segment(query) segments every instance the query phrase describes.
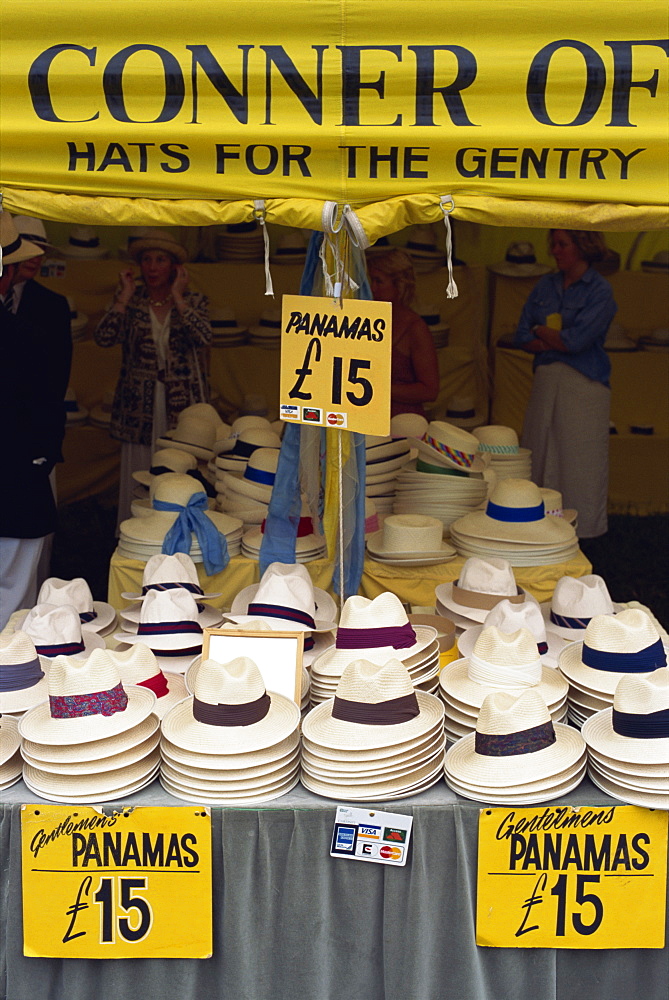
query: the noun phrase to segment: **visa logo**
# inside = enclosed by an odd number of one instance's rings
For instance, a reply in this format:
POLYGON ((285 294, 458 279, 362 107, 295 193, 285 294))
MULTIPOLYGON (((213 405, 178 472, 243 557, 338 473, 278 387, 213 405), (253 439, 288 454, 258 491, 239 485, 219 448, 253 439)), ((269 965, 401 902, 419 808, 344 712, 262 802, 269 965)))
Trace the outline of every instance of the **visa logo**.
POLYGON ((358 832, 359 837, 370 839, 379 839, 381 828, 377 826, 360 826, 358 832))

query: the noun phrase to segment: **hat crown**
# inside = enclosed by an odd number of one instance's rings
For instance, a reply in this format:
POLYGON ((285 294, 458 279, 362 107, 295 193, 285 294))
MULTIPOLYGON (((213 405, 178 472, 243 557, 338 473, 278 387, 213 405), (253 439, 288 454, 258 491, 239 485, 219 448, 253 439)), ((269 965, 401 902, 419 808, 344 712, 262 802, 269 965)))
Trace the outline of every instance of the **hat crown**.
POLYGON ((199 446, 212 451, 216 436, 216 427, 211 421, 203 417, 182 412, 177 418, 177 427, 169 434, 175 442, 181 441, 185 443, 199 446))
POLYGON ((52 577, 44 581, 38 596, 38 604, 65 605, 70 605, 76 609, 79 614, 93 611, 93 598, 88 583, 81 577, 68 580, 52 577))
POLYGON ((506 253, 507 260, 520 257, 535 256, 535 249, 532 243, 528 241, 520 241, 509 244, 506 253))
POLYGON ((242 443, 254 445, 259 448, 280 448, 281 444, 280 438, 271 428, 259 427, 250 427, 240 432, 237 439, 242 443))
POLYGON ((506 599, 501 601, 491 609, 486 617, 484 624, 486 629, 494 627, 501 633, 514 633, 519 629, 527 630, 533 635, 535 642, 546 642, 546 631, 544 618, 538 605, 532 601, 525 601, 521 603, 513 603, 506 599))
POLYGON ((493 558, 486 560, 475 557, 470 557, 465 561, 457 584, 462 589, 490 595, 499 595, 507 597, 517 596, 518 590, 513 570, 509 562, 503 559, 493 558))
POLYGON ((384 548, 391 552, 413 551, 418 552, 438 551, 442 543, 443 529, 443 524, 441 520, 423 515, 413 514, 397 514, 387 516, 383 525, 384 548))
POLYGON ((408 669, 394 656, 389 653, 389 658, 380 664, 363 658, 351 662, 344 669, 336 691, 337 698, 368 704, 379 704, 415 693, 408 669))
POLYGON ((476 732, 487 735, 508 735, 521 732, 551 722, 551 716, 542 695, 536 690, 529 689, 518 695, 505 692, 494 692, 486 696, 482 704, 477 721, 476 732))
POLYGON ((462 428, 443 421, 431 421, 428 425, 425 435, 454 450, 473 454, 477 451, 479 442, 475 436, 462 428))
POLYGON ((532 508, 542 504, 542 497, 538 486, 528 480, 511 478, 500 480, 490 494, 489 498, 492 503, 502 507, 532 508))
POLYGON ((151 624, 171 622, 198 622, 197 604, 189 591, 182 589, 165 590, 150 590, 145 596, 140 613, 140 624, 151 624))
POLYGON ((40 603, 30 610, 23 624, 23 629, 37 645, 44 645, 67 644, 82 641, 81 624, 78 611, 71 605, 56 605, 44 603, 40 603))
POLYGON ((551 603, 552 610, 557 614, 569 617, 583 617, 592 618, 598 615, 613 615, 614 607, 605 582, 601 576, 592 574, 579 578, 563 577, 557 582, 551 603))
POLYGON ((421 414, 411 413, 401 413, 392 417, 390 423, 390 432, 392 438, 405 437, 422 437, 425 433, 428 427, 428 421, 421 414))
POLYGON ((156 478, 154 496, 155 501, 167 502, 185 507, 193 496, 201 493, 206 496, 203 486, 192 477, 175 473, 167 473, 156 478))
POLYGON ((268 566, 260 582, 252 604, 268 604, 291 608, 305 612, 313 618, 316 610, 313 583, 306 567, 302 564, 287 564, 275 562, 268 566))
POLYGON ((38 657, 34 642, 24 630, 18 630, 8 635, 0 635, 0 666, 16 666, 34 661, 38 657))
POLYGON ((197 461, 195 457, 188 452, 174 448, 160 449, 153 453, 151 462, 153 467, 157 467, 164 466, 179 474, 183 474, 190 470, 197 469, 197 461))
POLYGON ((88 694, 112 689, 121 683, 119 671, 108 650, 97 648, 85 659, 60 655, 54 658, 49 669, 48 682, 49 695, 53 697, 88 694))
POLYGON ((586 628, 583 641, 589 648, 607 652, 637 653, 659 641, 659 635, 649 616, 642 610, 628 609, 615 614, 594 616, 586 628))
POLYGON ((266 688, 257 665, 251 658, 241 656, 225 663, 220 663, 212 659, 204 660, 197 672, 193 687, 194 697, 199 701, 214 705, 243 705, 257 700, 265 694, 266 688))
POLYGON ((616 711, 629 714, 648 715, 656 712, 669 710, 669 668, 661 667, 654 671, 643 674, 627 674, 622 677, 616 688, 613 701, 613 706, 616 711))
POLYGON ((540 491, 543 501, 546 514, 561 515, 563 508, 563 500, 561 492, 550 488, 541 487, 540 491))
POLYGON ((378 628, 404 625, 408 622, 408 618, 400 599, 394 594, 388 591, 373 599, 368 599, 361 596, 355 595, 347 599, 342 609, 340 620, 340 627, 354 629, 374 629, 378 628))
POLYGON ((473 433, 480 443, 486 445, 490 445, 508 447, 518 449, 519 445, 518 437, 516 432, 513 428, 502 425, 485 425, 474 429, 473 433))
POLYGON ((22 215, 15 215, 13 221, 18 231, 21 236, 33 241, 38 241, 46 244, 48 240, 45 228, 42 220, 33 217, 22 215))
POLYGON ((510 633, 503 632, 494 626, 485 626, 477 639, 474 648, 474 656, 490 665, 508 668, 518 668, 519 671, 536 663, 538 655, 536 637, 526 628, 519 628, 516 632, 510 633))
POLYGON ((136 643, 125 651, 113 650, 109 651, 110 658, 117 668, 123 683, 132 685, 136 685, 162 672, 153 651, 143 643, 136 643))
POLYGON ((187 583, 199 585, 196 567, 192 559, 186 553, 176 553, 172 555, 158 554, 150 557, 146 564, 143 575, 143 586, 149 586, 153 584, 172 583, 187 583))
POLYGON ((246 471, 251 470, 255 470, 268 472, 276 474, 279 457, 279 449, 272 447, 258 447, 249 458, 246 471))

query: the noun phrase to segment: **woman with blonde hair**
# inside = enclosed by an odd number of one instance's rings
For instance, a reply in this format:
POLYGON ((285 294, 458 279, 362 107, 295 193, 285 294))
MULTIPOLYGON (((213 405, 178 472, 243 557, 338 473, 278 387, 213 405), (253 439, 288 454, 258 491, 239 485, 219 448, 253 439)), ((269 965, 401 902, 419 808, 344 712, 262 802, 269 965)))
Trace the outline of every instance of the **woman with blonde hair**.
POLYGON ((578 509, 579 537, 597 537, 607 531, 608 460, 610 401, 610 361, 603 347, 607 330, 617 310, 611 286, 591 265, 604 258, 607 249, 601 233, 578 230, 551 229, 548 246, 559 270, 541 278, 528 297, 515 336, 515 344, 534 355, 534 377, 531 396, 525 415, 522 444, 532 450, 532 478, 537 485, 558 490, 562 493, 564 507, 578 509))
POLYGON ((410 308, 409 303, 413 300, 415 291, 415 276, 412 261, 403 250, 394 249, 389 251, 376 254, 369 260, 368 267, 371 289, 375 299, 391 302, 392 308, 391 405, 391 416, 406 412, 424 414, 423 404, 435 400, 439 390, 439 375, 437 355, 429 328, 419 315, 410 308))

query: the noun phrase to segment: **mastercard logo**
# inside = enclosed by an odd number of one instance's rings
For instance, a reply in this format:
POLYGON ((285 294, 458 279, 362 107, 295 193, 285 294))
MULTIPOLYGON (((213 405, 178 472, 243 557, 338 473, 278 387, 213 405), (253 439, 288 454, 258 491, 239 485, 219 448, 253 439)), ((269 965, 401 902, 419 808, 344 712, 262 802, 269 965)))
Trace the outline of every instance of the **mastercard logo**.
POLYGON ((397 861, 401 859, 402 855, 402 848, 395 846, 390 846, 384 845, 379 850, 379 855, 382 859, 397 861))
POLYGON ((345 419, 343 415, 338 413, 328 413, 327 417, 327 421, 328 425, 341 426, 345 424, 345 419))

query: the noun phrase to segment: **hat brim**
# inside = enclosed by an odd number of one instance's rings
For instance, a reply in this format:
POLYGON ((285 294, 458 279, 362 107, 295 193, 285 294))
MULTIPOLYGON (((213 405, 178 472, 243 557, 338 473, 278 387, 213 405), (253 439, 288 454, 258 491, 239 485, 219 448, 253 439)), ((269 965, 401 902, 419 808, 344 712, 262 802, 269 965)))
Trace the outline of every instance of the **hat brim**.
POLYGON ((0 765, 3 765, 10 760, 20 747, 21 741, 20 735, 18 729, 18 720, 4 716, 0 720, 0 765))
POLYGON ((110 252, 108 248, 102 246, 92 247, 79 247, 68 245, 61 245, 53 248, 64 257, 98 259, 109 256, 110 252))
POLYGON ((116 611, 111 604, 99 601, 93 601, 93 608, 96 613, 96 617, 89 622, 81 622, 82 630, 99 633, 113 623, 116 616, 116 611))
POLYGON ((613 729, 613 708, 608 708, 591 715, 582 727, 582 734, 588 746, 614 760, 618 759, 628 763, 651 764, 666 764, 669 760, 669 738, 637 739, 622 736, 613 729))
POLYGON ((311 776, 303 770, 300 779, 305 788, 323 797, 356 802, 376 802, 393 801, 416 796, 441 780, 443 772, 441 765, 430 772, 424 777, 410 783, 408 779, 369 786, 354 787, 343 783, 330 785, 311 776))
POLYGON ((167 431, 163 436, 157 439, 154 450, 162 448, 171 448, 175 447, 196 457, 208 460, 212 458, 214 454, 213 449, 209 449, 199 445, 177 439, 175 435, 177 431, 167 431))
MULTIPOLYGON (((48 699, 48 672, 33 686, 11 691, 0 691, 0 714, 28 711, 40 703, 48 699)), ((4 718, 1 723, 4 725, 4 718)), ((40 661, 42 665, 45 661, 40 661)))
MULTIPOLYGON (((565 640, 554 633, 546 630, 546 641, 548 648, 546 654, 540 654, 542 663, 553 669, 557 668, 559 652, 564 648, 565 640)), ((462 657, 470 657, 473 651, 475 643, 485 626, 481 625, 473 625, 464 631, 457 639, 457 645, 462 657)))
POLYGON ((491 518, 483 511, 475 511, 456 520, 454 527, 457 533, 477 539, 505 542, 512 542, 518 545, 562 545, 576 540, 574 528, 562 518, 546 515, 541 520, 521 522, 501 521, 491 518))
POLYGON ((263 720, 248 726, 211 726, 197 721, 193 715, 193 697, 188 697, 173 708, 162 720, 162 732, 171 743, 196 753, 217 754, 248 752, 265 749, 285 740, 299 726, 300 710, 296 703, 279 694, 269 693, 271 707, 263 720))
POLYGON ((129 686, 125 689, 129 703, 124 711, 115 713, 111 716, 93 715, 69 719, 51 718, 49 701, 42 702, 23 716, 19 723, 19 731, 23 739, 45 744, 61 745, 92 742, 118 735, 137 726, 153 713, 156 700, 154 693, 146 688, 129 686))
POLYGON ((516 264, 504 261, 492 265, 488 265, 488 269, 493 273, 516 278, 523 278, 541 276, 550 273, 552 269, 548 266, 537 263, 526 263, 516 264))
POLYGON ((383 647, 344 649, 331 648, 314 660, 312 667, 315 675, 339 677, 345 666, 361 657, 366 658, 372 653, 374 663, 386 662, 382 658, 387 653, 387 659, 396 658, 406 665, 407 661, 422 654, 437 638, 437 630, 430 626, 413 625, 416 636, 416 642, 410 647, 399 649, 391 647, 383 647))
POLYGON ((38 788, 26 774, 25 768, 23 776, 25 784, 31 792, 49 801, 66 804, 77 804, 96 803, 112 801, 121 797, 125 800, 130 795, 142 789, 153 782, 158 774, 159 763, 144 777, 129 784, 104 792, 96 792, 80 795, 70 792, 64 795, 38 788))
POLYGON ((23 746, 30 755, 40 761, 51 762, 55 764, 66 764, 102 759, 132 749, 149 739, 159 728, 159 718, 152 712, 139 724, 123 733, 84 743, 55 745, 32 741, 24 739, 23 746))
MULTIPOLYGON (((450 581, 439 585, 435 589, 435 596, 438 602, 449 611, 458 615, 469 623, 474 622, 483 623, 491 609, 471 608, 456 602, 453 597, 453 588, 456 582, 450 581)), ((491 597, 499 597, 499 602, 520 594, 524 594, 524 601, 537 603, 534 597, 522 587, 517 587, 517 595, 484 595, 491 597)))
MULTIPOLYGON (((446 692, 465 704, 480 709, 486 696, 499 689, 492 685, 481 685, 469 678, 469 658, 463 658, 451 662, 444 667, 439 676, 440 687, 446 692)), ((538 690, 549 708, 567 697, 568 691, 568 684, 565 679, 557 670, 542 665, 540 683, 531 687, 538 690)))
POLYGON ((385 726, 362 725, 335 719, 332 714, 335 699, 330 699, 310 711, 303 721, 302 728, 303 733, 312 743, 334 749, 362 749, 387 747, 416 738, 430 730, 442 720, 444 715, 444 706, 436 697, 415 690, 419 708, 419 715, 405 723, 385 726))
POLYGON ((569 643, 561 652, 559 656, 559 668, 566 678, 583 684, 595 694, 601 693, 608 695, 612 698, 619 682, 623 677, 628 676, 628 672, 617 672, 593 668, 582 662, 582 655, 583 641, 569 643))
POLYGON ((39 657, 43 665, 50 663, 53 658, 58 655, 69 655, 80 658, 88 658, 94 649, 107 647, 105 641, 97 632, 89 631, 84 631, 82 627, 82 640, 84 644, 84 650, 70 654, 64 654, 54 653, 51 657, 38 652, 39 657))
POLYGON ((445 558, 453 558, 456 554, 455 549, 446 542, 442 542, 438 549, 430 551, 405 549, 400 551, 391 549, 384 546, 384 528, 367 536, 366 542, 367 548, 373 555, 376 554, 386 557, 394 557, 400 559, 404 556, 408 558, 433 558, 441 556, 445 558))
POLYGON ((636 790, 618 785, 603 776, 591 760, 588 766, 588 775, 594 784, 607 794, 626 803, 647 808, 669 810, 669 794, 654 793, 648 790, 636 790))
POLYGON ((472 733, 457 741, 447 752, 444 764, 446 776, 483 789, 492 789, 508 786, 509 779, 517 778, 518 784, 552 778, 573 766, 584 757, 586 750, 584 740, 578 731, 565 724, 554 724, 556 740, 553 744, 535 752, 504 757, 493 757, 476 753, 475 748, 476 733, 472 733))
POLYGON ((471 789, 450 777, 446 775, 446 782, 449 788, 463 798, 491 805, 531 805, 554 800, 569 793, 580 785, 586 773, 586 765, 584 760, 577 768, 571 770, 571 777, 563 781, 558 781, 559 776, 554 781, 537 782, 537 789, 529 792, 523 791, 524 786, 511 787, 498 794, 488 789, 471 789))
POLYGON ((54 762, 41 760, 30 753, 26 748, 26 741, 21 752, 26 762, 43 771, 64 775, 93 774, 98 774, 123 768, 142 759, 159 746, 160 735, 157 730, 141 742, 127 749, 103 758, 93 759, 61 761, 54 762))
POLYGON ((409 438, 411 445, 419 450, 418 451, 430 464, 447 468, 451 468, 468 474, 475 473, 481 473, 486 469, 487 464, 479 455, 475 455, 470 466, 459 465, 440 452, 430 446, 420 439, 416 438, 409 438))

